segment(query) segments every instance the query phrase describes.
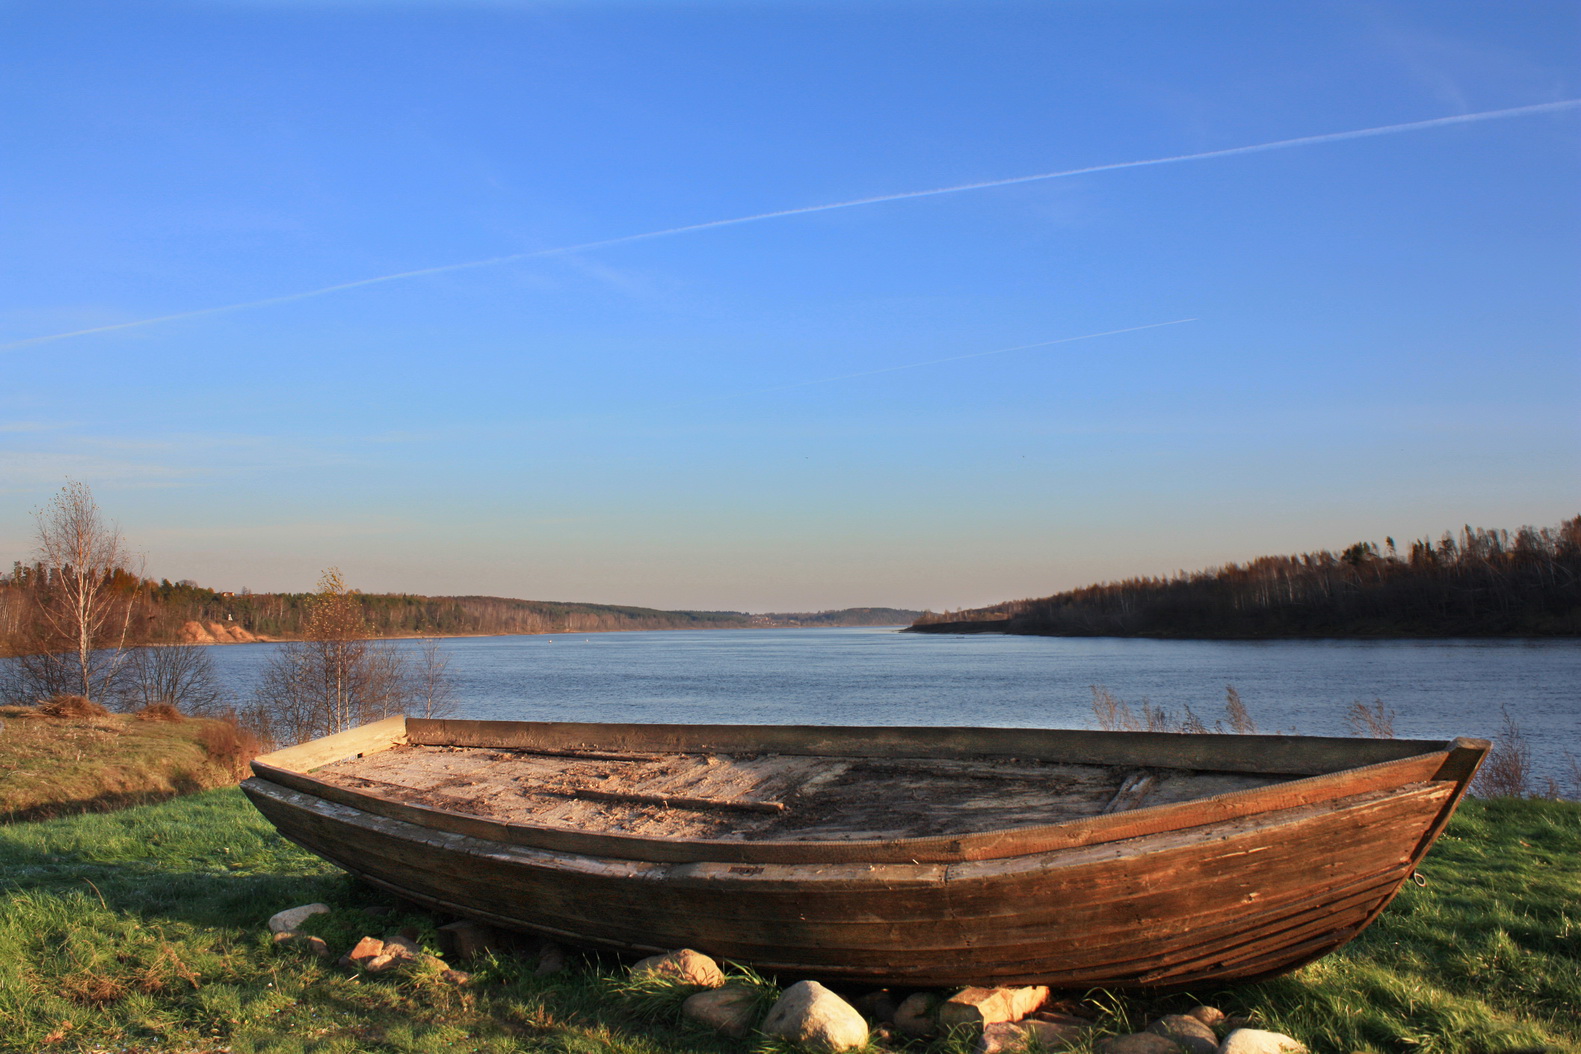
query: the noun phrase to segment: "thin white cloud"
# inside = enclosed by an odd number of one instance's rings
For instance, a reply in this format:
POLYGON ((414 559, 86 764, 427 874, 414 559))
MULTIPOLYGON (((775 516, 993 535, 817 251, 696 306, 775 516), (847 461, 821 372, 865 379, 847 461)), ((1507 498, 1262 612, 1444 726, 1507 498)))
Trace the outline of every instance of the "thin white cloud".
POLYGON ((306 291, 65 332, 48 334, 0 344, 0 350, 10 350, 59 340, 288 303, 381 284, 512 263, 754 223, 872 205, 934 197, 1107 172, 1207 160, 1320 145, 1569 110, 1581 106, 1581 99, 1564 99, 1559 101, 1271 141, 1222 149, 1105 164, 796 207, 698 223, 563 246, 409 270, 345 282, 306 291))

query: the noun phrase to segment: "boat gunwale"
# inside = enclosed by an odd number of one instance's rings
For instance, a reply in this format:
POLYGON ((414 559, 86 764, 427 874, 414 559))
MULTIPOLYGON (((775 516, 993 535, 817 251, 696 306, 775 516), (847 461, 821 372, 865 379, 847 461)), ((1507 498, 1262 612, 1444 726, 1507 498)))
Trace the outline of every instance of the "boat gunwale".
MULTIPOLYGON (((254 759, 255 778, 363 811, 436 829, 511 844, 605 858, 659 862, 788 863, 946 863, 1007 858, 1134 838, 1166 830, 1191 828, 1412 782, 1447 778, 1459 784, 1443 815, 1417 852, 1423 852, 1446 821, 1490 744, 1478 739, 1377 741, 1336 737, 1205 735, 1046 729, 995 729, 838 726, 636 725, 585 723, 428 721, 395 717, 254 759), (460 811, 393 800, 379 794, 342 787, 311 775, 307 769, 394 747, 407 739, 411 724, 426 732, 448 727, 602 731, 642 729, 658 735, 701 729, 746 735, 754 730, 776 730, 776 735, 877 733, 888 739, 986 732, 991 737, 1077 733, 1088 743, 1119 736, 1138 746, 1184 743, 1197 747, 1234 743, 1244 751, 1272 741, 1284 745, 1305 742, 1333 748, 1340 744, 1390 744, 1399 750, 1429 746, 1426 751, 1362 765, 1336 769, 1264 786, 1063 822, 948 835, 838 841, 798 841, 667 838, 577 830, 565 826, 495 820, 460 811)), ((833 756, 875 756, 822 750, 811 752, 833 756)), ((1224 766, 1211 771, 1241 771, 1224 766)))

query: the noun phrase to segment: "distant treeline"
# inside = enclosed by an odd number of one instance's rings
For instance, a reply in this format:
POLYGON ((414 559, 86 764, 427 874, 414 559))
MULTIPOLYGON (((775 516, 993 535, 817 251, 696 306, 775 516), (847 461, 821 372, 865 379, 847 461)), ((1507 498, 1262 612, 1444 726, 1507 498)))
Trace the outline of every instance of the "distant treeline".
MULTIPOLYGON (((917 618, 920 612, 887 608, 860 608, 814 613, 754 614, 724 611, 668 611, 642 607, 512 599, 481 596, 432 597, 402 594, 355 594, 371 632, 377 636, 442 636, 765 627, 905 625, 917 618)), ((145 581, 118 572, 115 589, 137 595, 133 640, 159 643, 180 641, 182 627, 190 622, 236 625, 255 635, 285 639, 300 637, 305 628, 314 593, 226 593, 203 587, 191 582, 145 581)), ((43 569, 17 563, 10 575, 0 576, 0 639, 10 614, 7 594, 19 592, 48 574, 43 569)))
POLYGON ((927 612, 909 629, 919 632, 990 632, 1041 635, 1228 639, 1342 637, 1581 636, 1581 519, 1580 515, 1552 528, 1491 529, 1464 527, 1459 533, 1411 542, 1402 553, 1390 537, 1383 548, 1361 541, 1338 553, 1326 550, 1293 556, 1269 556, 1197 572, 1095 585, 1049 596, 942 614, 927 612))

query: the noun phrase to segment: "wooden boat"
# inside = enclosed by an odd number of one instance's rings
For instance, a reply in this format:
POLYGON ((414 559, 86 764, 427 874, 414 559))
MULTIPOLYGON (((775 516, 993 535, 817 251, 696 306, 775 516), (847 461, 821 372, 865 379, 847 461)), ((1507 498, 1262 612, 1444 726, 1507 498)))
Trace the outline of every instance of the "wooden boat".
POLYGON ((1059 987, 1173 987, 1254 979, 1287 971, 1347 943, 1386 908, 1446 824, 1489 745, 1483 740, 1424 741, 977 728, 754 727, 491 722, 393 718, 257 758, 243 790, 284 836, 387 891, 438 910, 556 939, 641 954, 687 946, 785 978, 924 986, 1034 982, 1059 987))

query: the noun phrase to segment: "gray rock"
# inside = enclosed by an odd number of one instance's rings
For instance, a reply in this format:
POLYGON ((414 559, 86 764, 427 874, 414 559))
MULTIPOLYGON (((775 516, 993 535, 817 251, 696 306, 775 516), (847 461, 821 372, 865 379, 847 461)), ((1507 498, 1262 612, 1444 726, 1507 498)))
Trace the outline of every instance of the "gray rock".
POLYGON ((437 934, 441 950, 447 958, 455 960, 470 960, 490 952, 500 952, 509 948, 514 942, 510 935, 491 926, 470 920, 461 920, 438 927, 437 934))
POLYGON ((557 972, 564 968, 566 961, 566 952, 558 945, 549 941, 544 941, 539 948, 538 959, 534 972, 536 976, 546 976, 557 972))
POLYGON ((1056 1051, 1077 1045, 1088 1037, 1092 1030, 1091 1023, 1072 1018, 1071 1022, 1028 1019, 1018 1022, 1003 1022, 991 1024, 985 1027, 974 1048, 975 1054, 996 1054, 1021 1050, 1034 1043, 1044 1051, 1056 1051))
POLYGON ((682 1004, 682 1014, 684 1018, 712 1030, 737 1038, 745 1037, 755 1022, 757 1011, 757 992, 738 985, 727 985, 722 987, 704 990, 689 997, 682 1004))
POLYGON ((383 951, 388 954, 400 955, 404 953, 408 958, 418 958, 424 954, 420 946, 414 938, 406 936, 404 933, 385 939, 383 951))
POLYGON ((889 1023, 893 1022, 898 1003, 894 993, 887 989, 876 989, 849 1001, 869 1022, 880 1023, 889 1023))
POLYGON ((1149 1024, 1145 1031, 1170 1039, 1191 1054, 1216 1054, 1219 1045, 1217 1036, 1211 1028, 1195 1017, 1186 1015, 1167 1015, 1149 1024))
POLYGON ((322 903, 313 903, 285 910, 277 913, 267 921, 271 932, 278 933, 297 930, 308 917, 317 914, 330 912, 330 908, 322 903))
POLYGON ((815 981, 801 981, 789 987, 769 1012, 762 1025, 762 1032, 819 1050, 830 1052, 860 1047, 868 1042, 869 1034, 866 1022, 856 1009, 825 987, 815 981))
POLYGON ((936 995, 926 992, 917 992, 906 997, 895 1010, 892 1023, 897 1032, 910 1038, 926 1038, 935 1034, 939 1030, 935 1014, 940 1001, 936 995))
POLYGON ((690 949, 679 949, 661 955, 651 956, 640 961, 631 968, 631 974, 651 973, 675 979, 683 983, 712 988, 718 987, 724 983, 723 973, 715 961, 706 955, 690 949))
POLYGON ((1182 1054, 1182 1048, 1170 1039, 1154 1033, 1143 1032, 1105 1038, 1094 1045, 1094 1054, 1182 1054))
POLYGON ((1223 1043, 1218 1049, 1218 1054, 1307 1054, 1308 1047, 1286 1034, 1249 1028, 1238 1028, 1227 1035, 1223 1043))

